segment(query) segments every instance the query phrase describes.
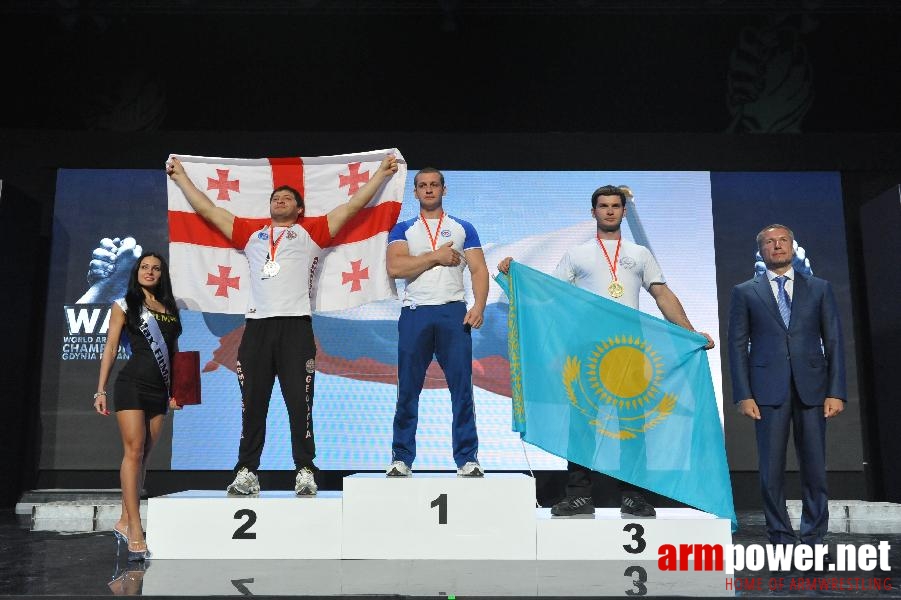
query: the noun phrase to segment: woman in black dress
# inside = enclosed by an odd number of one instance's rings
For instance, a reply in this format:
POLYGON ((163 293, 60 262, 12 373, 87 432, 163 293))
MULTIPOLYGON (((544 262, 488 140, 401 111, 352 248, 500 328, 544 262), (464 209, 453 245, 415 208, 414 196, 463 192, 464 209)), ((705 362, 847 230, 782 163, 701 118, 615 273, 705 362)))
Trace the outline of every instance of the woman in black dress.
POLYGON ((102 356, 97 391, 94 395, 94 408, 100 415, 109 415, 106 385, 117 356, 122 333, 126 333, 132 351, 128 361, 116 378, 112 399, 124 447, 124 454, 120 470, 122 497, 122 513, 114 528, 117 539, 127 544, 129 560, 144 560, 149 554, 143 532, 139 510, 140 497, 147 459, 162 430, 164 417, 169 407, 178 408, 168 389, 168 376, 171 371, 171 360, 177 348, 177 339, 182 329, 172 289, 168 266, 163 257, 155 253, 145 253, 140 258, 131 274, 126 297, 112 304, 106 344, 102 356))

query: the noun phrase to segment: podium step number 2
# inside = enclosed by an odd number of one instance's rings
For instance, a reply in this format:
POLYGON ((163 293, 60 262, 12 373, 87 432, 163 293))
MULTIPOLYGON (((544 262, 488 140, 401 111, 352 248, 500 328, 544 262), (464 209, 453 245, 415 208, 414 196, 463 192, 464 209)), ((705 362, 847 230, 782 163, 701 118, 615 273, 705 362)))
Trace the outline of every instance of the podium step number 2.
POLYGON ((264 491, 258 496, 230 496, 218 491, 189 491, 150 499, 148 503, 148 545, 157 559, 217 558, 226 559, 341 559, 341 493, 324 491, 312 498, 299 498, 291 491, 264 491))

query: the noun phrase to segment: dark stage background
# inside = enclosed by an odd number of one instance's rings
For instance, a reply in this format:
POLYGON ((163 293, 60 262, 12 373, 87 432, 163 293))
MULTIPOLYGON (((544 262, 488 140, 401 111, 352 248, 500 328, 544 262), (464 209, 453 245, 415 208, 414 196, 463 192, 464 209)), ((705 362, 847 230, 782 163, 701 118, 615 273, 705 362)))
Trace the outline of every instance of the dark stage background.
MULTIPOLYGON (((38 471, 41 437, 49 424, 39 417, 42 345, 56 172, 58 168, 158 169, 171 149, 206 156, 324 155, 377 147, 401 147, 409 164, 433 164, 448 169, 601 170, 834 171, 840 173, 845 229, 823 235, 815 190, 766 199, 771 221, 778 220, 780 203, 801 203, 811 218, 792 223, 804 245, 845 249, 849 285, 845 292, 858 367, 859 426, 847 412, 841 425, 856 431, 829 444, 857 446, 830 473, 833 496, 901 500, 901 478, 886 466, 899 454, 897 394, 886 371, 900 359, 896 296, 881 295, 879 281, 898 281, 897 236, 880 224, 899 222, 896 196, 873 200, 901 182, 901 146, 899 8, 891 2, 739 2, 730 0, 658 3, 582 1, 504 3, 432 2, 167 2, 20 2, 0 5, 0 52, 6 57, 0 119, 0 225, 4 238, 3 349, 3 459, 11 471, 0 486, 0 501, 7 506, 35 486, 116 487, 115 471, 38 471)), ((759 227, 757 219, 737 219, 718 228, 716 252, 744 252, 759 227)), ((734 455, 746 446, 739 432, 728 440, 737 497, 756 497, 753 467, 734 455)), ((845 268, 840 259, 825 261, 813 255, 818 276, 845 268)), ((158 474, 160 488, 189 486, 158 474)), ((755 191, 733 201, 743 207, 755 191)))

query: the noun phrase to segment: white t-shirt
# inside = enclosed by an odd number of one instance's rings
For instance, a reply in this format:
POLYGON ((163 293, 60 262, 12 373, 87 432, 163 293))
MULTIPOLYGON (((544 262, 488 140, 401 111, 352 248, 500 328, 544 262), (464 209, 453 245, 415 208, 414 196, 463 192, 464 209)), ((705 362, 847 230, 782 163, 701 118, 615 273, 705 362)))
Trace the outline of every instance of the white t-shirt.
MULTIPOLYGON (((410 256, 419 256, 434 250, 429 236, 436 238, 435 249, 452 241, 454 250, 463 253, 467 250, 481 247, 477 232, 469 222, 444 214, 443 219, 426 219, 428 230, 419 216, 396 224, 389 234, 388 243, 407 242, 410 256), (440 231, 436 231, 440 220, 440 231)), ((407 279, 403 301, 403 306, 430 305, 438 305, 464 300, 464 287, 463 272, 466 265, 465 260, 456 266, 447 266, 437 265, 425 271, 415 278, 407 279)))
MULTIPOLYGON (((622 239, 616 269, 617 279, 624 288, 624 294, 618 298, 611 297, 607 289, 612 280, 610 268, 596 238, 572 248, 562 257, 553 274, 556 278, 570 282, 578 287, 638 310, 640 287, 649 290, 651 285, 657 283, 665 284, 666 280, 656 260, 650 251, 645 247, 622 239)), ((611 262, 615 260, 617 240, 603 240, 608 255, 611 262)))
POLYGON ((311 315, 310 293, 313 275, 322 249, 330 244, 331 237, 326 216, 318 217, 306 217, 290 227, 278 226, 273 228, 274 238, 280 240, 275 251, 275 260, 280 266, 277 276, 267 277, 262 270, 270 251, 270 227, 268 223, 261 227, 260 220, 236 217, 234 221, 232 240, 236 248, 243 249, 249 264, 251 288, 246 317, 252 319, 274 317, 311 315))

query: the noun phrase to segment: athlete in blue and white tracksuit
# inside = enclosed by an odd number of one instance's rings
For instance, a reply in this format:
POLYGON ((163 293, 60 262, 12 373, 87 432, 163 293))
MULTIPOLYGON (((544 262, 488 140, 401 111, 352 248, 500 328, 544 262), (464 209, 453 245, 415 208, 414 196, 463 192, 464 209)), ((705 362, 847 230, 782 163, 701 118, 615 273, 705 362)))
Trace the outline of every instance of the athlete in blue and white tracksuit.
POLYGON ((471 327, 481 328, 488 289, 488 272, 478 235, 471 224, 445 213, 441 204, 445 189, 441 173, 433 169, 422 169, 414 180, 415 195, 420 202, 420 214, 395 226, 389 234, 387 257, 389 275, 407 280, 399 322, 398 369, 398 396, 393 428, 392 463, 388 475, 408 475, 416 455, 415 435, 417 426, 419 397, 428 367, 434 355, 444 372, 451 397, 453 418, 452 433, 453 456, 460 476, 480 476, 482 472, 477 459, 478 442, 473 401, 471 327), (469 266, 475 303, 468 311, 464 298, 463 270, 469 266))

